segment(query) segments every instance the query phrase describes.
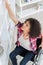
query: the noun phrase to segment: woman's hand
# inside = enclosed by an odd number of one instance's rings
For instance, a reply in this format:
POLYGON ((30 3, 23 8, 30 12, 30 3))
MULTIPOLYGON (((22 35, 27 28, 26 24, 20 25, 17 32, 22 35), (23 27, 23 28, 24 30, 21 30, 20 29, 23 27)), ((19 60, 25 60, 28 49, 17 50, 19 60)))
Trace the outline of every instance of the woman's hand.
POLYGON ((9 16, 13 21, 15 24, 18 24, 18 21, 14 15, 14 14, 9 4, 8 5, 8 1, 5 0, 5 6, 8 11, 9 16))
POLYGON ((7 1, 8 0, 4 0, 6 9, 8 10, 9 6, 10 6, 7 1))

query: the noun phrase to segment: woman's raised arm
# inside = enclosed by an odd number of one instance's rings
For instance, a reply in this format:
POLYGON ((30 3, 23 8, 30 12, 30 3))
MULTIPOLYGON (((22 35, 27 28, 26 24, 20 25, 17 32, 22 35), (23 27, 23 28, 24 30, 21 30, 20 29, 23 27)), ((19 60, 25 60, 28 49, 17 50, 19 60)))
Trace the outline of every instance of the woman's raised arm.
POLYGON ((8 11, 9 16, 13 21, 15 24, 18 24, 18 21, 16 17, 15 17, 13 12, 10 6, 6 0, 5 2, 5 6, 8 11))

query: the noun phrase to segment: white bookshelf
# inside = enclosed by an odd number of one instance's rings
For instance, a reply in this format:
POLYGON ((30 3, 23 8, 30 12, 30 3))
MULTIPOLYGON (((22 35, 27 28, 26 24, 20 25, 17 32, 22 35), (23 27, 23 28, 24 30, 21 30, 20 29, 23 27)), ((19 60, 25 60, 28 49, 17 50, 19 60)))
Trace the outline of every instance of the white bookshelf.
POLYGON ((40 2, 42 0, 33 0, 29 2, 20 2, 23 0, 16 0, 15 4, 16 3, 19 7, 22 7, 33 4, 40 2))
POLYGON ((42 0, 27 0, 29 1, 21 0, 16 0, 16 14, 17 18, 22 19, 20 18, 25 18, 26 17, 34 14, 39 12, 43 11, 43 5, 42 0))
POLYGON ((28 10, 30 9, 23 11, 21 15, 21 12, 18 12, 17 15, 20 19, 26 17, 30 15, 35 14, 39 12, 43 11, 43 9, 36 10, 34 9, 30 10, 32 9, 28 10))

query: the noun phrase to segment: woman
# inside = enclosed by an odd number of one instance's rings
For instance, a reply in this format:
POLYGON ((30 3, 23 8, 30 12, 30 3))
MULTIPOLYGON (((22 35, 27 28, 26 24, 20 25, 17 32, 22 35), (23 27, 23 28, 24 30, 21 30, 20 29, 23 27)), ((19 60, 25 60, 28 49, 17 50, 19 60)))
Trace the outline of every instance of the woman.
MULTIPOLYGON (((8 3, 6 2, 5 1, 5 5, 8 11, 10 17, 13 21, 17 27, 18 32, 17 35, 17 40, 16 45, 17 45, 15 49, 11 52, 10 57, 12 61, 13 65, 17 65, 16 55, 17 57, 17 55, 21 55, 21 53, 25 55, 24 56, 24 57, 22 61, 21 60, 20 65, 26 65, 27 62, 33 58, 36 52, 37 48, 37 44, 35 43, 37 43, 37 39, 41 39, 41 29, 39 21, 33 18, 30 18, 26 19, 24 23, 22 23, 16 19, 8 3), (25 53, 26 54, 24 54, 24 53, 25 53)), ((40 45, 39 43, 38 45, 40 45)), ((40 41, 40 43, 41 43, 41 42, 40 41)))

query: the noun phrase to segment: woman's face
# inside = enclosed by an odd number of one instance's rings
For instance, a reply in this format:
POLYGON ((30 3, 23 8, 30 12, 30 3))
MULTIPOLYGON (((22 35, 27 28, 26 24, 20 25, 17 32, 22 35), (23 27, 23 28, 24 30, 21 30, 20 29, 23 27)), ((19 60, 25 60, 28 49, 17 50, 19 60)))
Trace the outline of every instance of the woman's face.
POLYGON ((30 25, 29 21, 28 21, 24 23, 22 27, 22 30, 27 33, 31 32, 30 31, 30 25))

